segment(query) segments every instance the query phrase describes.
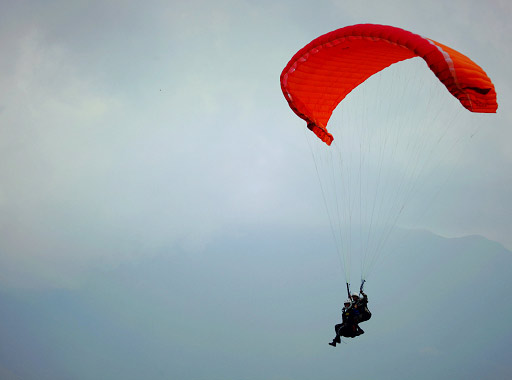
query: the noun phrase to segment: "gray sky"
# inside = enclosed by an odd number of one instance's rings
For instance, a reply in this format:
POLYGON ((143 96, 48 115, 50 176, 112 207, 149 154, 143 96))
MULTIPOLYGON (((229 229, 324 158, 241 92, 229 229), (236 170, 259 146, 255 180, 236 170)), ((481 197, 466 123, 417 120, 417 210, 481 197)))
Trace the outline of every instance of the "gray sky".
POLYGON ((326 223, 311 160, 304 135, 304 124, 288 107, 279 89, 279 74, 294 52, 319 35, 343 26, 366 22, 394 25, 437 40, 468 55, 486 70, 497 88, 499 112, 481 121, 487 125, 471 148, 473 154, 463 157, 458 174, 447 182, 435 208, 417 225, 447 236, 479 234, 512 248, 511 223, 512 158, 509 101, 511 96, 509 64, 511 53, 510 6, 507 1, 397 2, 365 1, 358 2, 236 1, 149 1, 144 3, 128 1, 21 1, 2 3, 0 15, 0 82, 3 90, 0 97, 0 284, 10 287, 76 287, 88 271, 150 254, 161 247, 176 245, 193 253, 236 225, 299 226, 326 223))
MULTIPOLYGON (((510 306, 508 302, 512 219, 511 76, 511 4, 507 1, 215 1, 17 1, 0 4, 0 303, 0 376, 16 379, 102 378, 287 379, 333 378, 344 372, 362 378, 460 378, 478 377, 510 378, 510 306), (429 37, 462 52, 481 65, 496 85, 499 106, 497 115, 462 114, 461 121, 479 132, 459 151, 448 151, 441 171, 435 172, 398 225, 428 230, 451 239, 417 231, 395 244, 395 258, 385 260, 368 285, 374 314, 366 335, 335 352, 327 345, 341 305, 339 286, 343 285, 303 121, 291 111, 280 90, 279 74, 294 53, 317 36, 341 27, 360 23, 390 24, 429 37), (492 326, 478 326, 489 317, 483 299, 497 307, 492 326), (402 372, 396 372, 396 358, 404 358, 402 372), (429 188, 440 189, 433 203, 429 188), (390 302, 399 293, 404 303, 390 302)), ((336 112, 333 122, 345 116, 336 112)))

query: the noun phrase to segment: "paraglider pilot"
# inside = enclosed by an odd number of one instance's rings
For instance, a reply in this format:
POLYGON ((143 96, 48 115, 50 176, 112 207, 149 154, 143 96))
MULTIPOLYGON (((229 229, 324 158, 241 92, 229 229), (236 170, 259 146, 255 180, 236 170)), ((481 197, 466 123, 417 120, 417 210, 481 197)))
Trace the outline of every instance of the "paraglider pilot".
POLYGON ((358 297, 358 303, 357 301, 359 312, 359 323, 362 322, 366 321, 370 319, 372 314, 371 313, 368 308, 368 298, 366 294, 364 293, 362 289, 360 291, 362 297, 358 297))

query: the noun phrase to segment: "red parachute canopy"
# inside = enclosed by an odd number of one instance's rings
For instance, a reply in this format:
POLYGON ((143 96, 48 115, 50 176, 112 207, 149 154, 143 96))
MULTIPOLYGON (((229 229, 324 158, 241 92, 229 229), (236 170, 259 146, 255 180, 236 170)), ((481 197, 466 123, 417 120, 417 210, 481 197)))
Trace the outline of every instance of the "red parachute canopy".
POLYGON ((333 111, 348 93, 372 75, 397 62, 418 56, 424 59, 430 68, 453 96, 457 98, 464 107, 473 112, 494 113, 497 109, 496 93, 492 82, 483 70, 467 57, 453 49, 432 40, 396 27, 370 24, 361 24, 342 28, 318 37, 296 53, 283 70, 280 79, 283 93, 293 111, 307 122, 307 126, 323 141, 330 145, 333 139, 326 127, 333 111))

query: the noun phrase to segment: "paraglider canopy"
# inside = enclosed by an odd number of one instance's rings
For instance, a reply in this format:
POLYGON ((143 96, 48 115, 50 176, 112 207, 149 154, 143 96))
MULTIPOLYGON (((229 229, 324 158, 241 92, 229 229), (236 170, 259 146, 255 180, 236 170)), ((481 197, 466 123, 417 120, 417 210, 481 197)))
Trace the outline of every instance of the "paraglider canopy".
POLYGON ((283 93, 293 111, 306 122, 309 129, 328 145, 332 144, 333 138, 326 127, 333 111, 337 106, 352 90, 371 76, 394 63, 418 56, 422 58, 451 94, 458 99, 465 108, 472 112, 493 113, 497 110, 496 92, 491 81, 482 68, 467 57, 455 50, 435 41, 396 27, 370 24, 361 24, 342 28, 318 37, 296 53, 283 70, 280 78, 283 93))

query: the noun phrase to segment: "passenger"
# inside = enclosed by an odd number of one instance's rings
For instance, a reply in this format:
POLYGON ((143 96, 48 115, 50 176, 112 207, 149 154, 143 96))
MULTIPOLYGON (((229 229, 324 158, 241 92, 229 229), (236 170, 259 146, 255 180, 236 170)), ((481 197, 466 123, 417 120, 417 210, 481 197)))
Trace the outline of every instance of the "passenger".
POLYGON ((344 302, 344 306, 342 310, 342 323, 335 325, 335 329, 336 335, 332 342, 328 344, 335 347, 337 343, 341 343, 341 336, 353 338, 358 335, 359 328, 355 322, 354 317, 352 305, 350 299, 344 302))

